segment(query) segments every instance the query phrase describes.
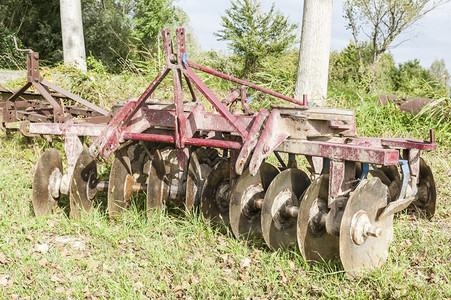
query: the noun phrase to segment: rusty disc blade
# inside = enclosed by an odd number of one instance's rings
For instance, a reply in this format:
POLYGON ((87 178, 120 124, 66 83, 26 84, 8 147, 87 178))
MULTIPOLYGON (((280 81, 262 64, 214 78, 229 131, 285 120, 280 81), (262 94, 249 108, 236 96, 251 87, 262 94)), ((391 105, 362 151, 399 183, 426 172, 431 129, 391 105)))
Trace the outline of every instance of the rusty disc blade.
POLYGON ((362 275, 365 270, 371 270, 380 266, 385 262, 388 256, 388 249, 393 237, 393 214, 379 219, 378 214, 388 203, 387 199, 388 189, 378 177, 372 177, 374 178, 363 180, 351 194, 348 200, 344 211, 340 228, 339 248, 341 260, 344 268, 349 276, 354 277, 358 277, 362 275), (364 229, 368 226, 364 224, 369 224, 380 231, 377 237, 366 234, 364 229))
POLYGON ((255 201, 264 199, 265 192, 273 179, 279 173, 278 169, 270 164, 264 162, 255 176, 250 175, 249 169, 246 169, 238 179, 232 191, 230 205, 229 209, 230 223, 233 232, 236 238, 244 238, 253 239, 256 234, 261 234, 261 208, 257 207, 255 201))
POLYGON ((271 249, 276 249, 290 247, 296 243, 296 217, 288 215, 287 208, 292 206, 299 207, 300 198, 303 194, 310 184, 310 179, 306 173, 298 169, 291 168, 285 170, 277 175, 270 184, 265 194, 261 215, 261 223, 264 240, 271 249))
POLYGON ((130 159, 127 153, 127 149, 123 148, 115 153, 115 157, 112 164, 110 172, 108 190, 108 214, 109 218, 114 218, 118 216, 121 212, 127 208, 129 203, 126 198, 126 186, 127 177, 132 175, 130 159))
POLYGON ((199 148, 191 153, 187 171, 186 181, 185 202, 185 207, 188 211, 199 207, 202 193, 205 182, 209 174, 217 161, 218 157, 218 153, 216 149, 208 148, 199 148))
POLYGON ((153 208, 162 209, 167 198, 169 193, 168 189, 169 187, 166 176, 166 171, 163 157, 162 156, 161 150, 157 149, 154 154, 152 158, 149 170, 147 181, 147 206, 146 204, 147 214, 148 218, 152 217, 153 213, 153 208))
POLYGON ((32 188, 32 202, 35 215, 38 216, 46 215, 51 213, 53 208, 57 205, 58 198, 53 198, 50 185, 51 185, 52 178, 59 177, 62 173, 62 160, 60 155, 56 149, 50 148, 45 151, 38 161, 33 179, 32 188))
POLYGON ((209 163, 204 160, 200 151, 196 151, 191 153, 187 173, 186 183, 185 202, 185 207, 188 211, 196 208, 200 205, 200 201, 204 185, 209 173, 211 172, 212 168, 209 163))
POLYGON ((229 218, 229 208, 231 188, 230 169, 230 162, 227 160, 223 160, 216 165, 209 174, 205 183, 201 197, 201 209, 204 220, 217 224, 225 224, 227 227, 230 223, 229 218))
POLYGON ((409 211, 419 215, 428 219, 430 219, 434 216, 436 208, 436 187, 435 182, 431 168, 427 164, 421 157, 420 159, 420 168, 418 188, 417 199, 408 208, 409 211))
POLYGON ((116 152, 111 168, 108 189, 108 214, 110 218, 116 217, 129 206, 131 197, 134 192, 133 185, 138 182, 143 184, 143 169, 145 164, 148 160, 148 152, 144 150, 144 146, 138 143, 134 143, 123 148, 116 152))
POLYGON ((87 149, 85 149, 80 154, 75 165, 71 180, 70 195, 70 213, 71 217, 76 218, 80 216, 84 212, 91 212, 93 205, 93 197, 96 193, 97 177, 97 169, 95 160, 92 158, 87 149))
POLYGON ((191 210, 199 205, 200 201, 200 197, 204 181, 206 178, 205 174, 203 174, 201 165, 197 156, 196 152, 191 153, 188 165, 187 178, 186 185, 185 204, 186 210, 191 210))
POLYGON ((322 261, 331 259, 339 255, 339 240, 338 236, 332 235, 326 232, 326 228, 321 219, 330 211, 327 205, 328 201, 328 196, 329 174, 323 174, 311 184, 305 193, 301 201, 300 206, 297 223, 297 239, 300 250, 304 259, 316 261, 322 261))

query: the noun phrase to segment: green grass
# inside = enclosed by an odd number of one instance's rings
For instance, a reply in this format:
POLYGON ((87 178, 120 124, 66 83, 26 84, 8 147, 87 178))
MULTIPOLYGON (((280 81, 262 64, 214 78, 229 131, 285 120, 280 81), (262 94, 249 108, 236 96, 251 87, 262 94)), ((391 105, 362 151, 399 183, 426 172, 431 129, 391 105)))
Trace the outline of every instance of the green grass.
POLYGON ((395 239, 391 246, 388 262, 381 268, 358 280, 347 278, 338 261, 321 263, 313 265, 303 260, 297 249, 272 252, 263 246, 235 240, 229 231, 214 229, 206 225, 198 214, 188 214, 178 210, 164 211, 147 220, 137 209, 131 209, 115 221, 109 221, 99 205, 92 213, 79 220, 70 219, 61 211, 47 217, 34 217, 30 206, 32 177, 37 160, 48 145, 38 138, 29 145, 18 133, 7 137, 2 131, 0 138, 0 288, 3 298, 25 297, 54 299, 59 298, 131 298, 135 299, 184 297, 193 298, 378 298, 441 299, 451 297, 451 256, 450 239, 451 229, 450 149, 446 149, 424 154, 435 173, 438 189, 438 212, 431 222, 400 215, 395 222, 395 239))

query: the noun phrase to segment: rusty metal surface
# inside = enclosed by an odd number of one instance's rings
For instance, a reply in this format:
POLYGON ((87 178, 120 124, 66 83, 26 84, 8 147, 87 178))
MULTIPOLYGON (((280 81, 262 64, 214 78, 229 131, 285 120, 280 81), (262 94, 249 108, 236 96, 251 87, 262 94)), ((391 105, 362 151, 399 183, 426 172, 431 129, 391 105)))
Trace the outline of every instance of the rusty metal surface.
MULTIPOLYGON (((390 102, 399 107, 399 110, 415 115, 421 112, 422 109, 427 106, 438 100, 436 99, 427 98, 421 97, 403 97, 395 95, 388 95, 382 94, 384 95, 380 95, 377 104, 382 105, 388 105, 390 102)), ((439 107, 446 109, 443 104, 439 103, 439 107)), ((445 115, 449 117, 450 114, 449 110, 445 115)))
POLYGON ((248 168, 238 179, 232 190, 229 211, 230 223, 232 231, 236 238, 241 239, 252 239, 256 236, 261 235, 261 208, 256 203, 260 200, 264 199, 265 193, 274 177, 279 173, 278 169, 272 165, 264 162, 255 176, 251 175, 248 168))
POLYGON ((284 248, 293 246, 296 242, 297 237, 296 232, 297 228, 296 224, 297 220, 288 214, 287 208, 292 207, 299 207, 300 198, 310 184, 310 180, 306 173, 298 169, 287 169, 276 176, 268 188, 265 194, 261 215, 261 226, 264 239, 269 248, 274 249, 284 248))
POLYGON ((230 164, 229 160, 223 160, 216 165, 207 177, 201 197, 201 210, 204 220, 208 221, 214 224, 223 224, 228 225, 230 224, 229 217, 229 207, 230 195, 232 187, 232 184, 230 176, 230 164))
POLYGON ((318 261, 328 260, 339 256, 339 236, 329 234, 326 230, 326 217, 330 210, 327 205, 328 198, 329 174, 323 174, 310 185, 304 195, 300 202, 299 215, 297 221, 297 239, 300 250, 304 259, 318 261))
POLYGON ((164 164, 164 160, 162 156, 161 152, 158 148, 154 153, 148 173, 147 184, 147 188, 146 209, 148 217, 152 217, 154 209, 162 209, 169 195, 169 184, 166 177, 166 169, 164 164))
POLYGON ((63 172, 62 161, 61 157, 57 150, 52 148, 46 150, 39 160, 36 166, 36 170, 34 174, 32 185, 32 202, 35 215, 40 216, 50 214, 57 205, 58 203, 59 196, 52 195, 51 190, 56 188, 59 195, 59 186, 58 182, 54 182, 57 177, 59 171, 59 176, 63 172), (52 173, 54 178, 52 179, 52 173))
POLYGON ((45 80, 40 76, 39 63, 39 53, 35 52, 30 49, 21 50, 16 47, 17 50, 27 52, 27 83, 21 88, 13 92, 3 92, 3 97, 11 93, 12 94, 1 107, 3 118, 3 122, 9 123, 26 120, 33 122, 51 122, 62 123, 71 118, 81 116, 96 116, 96 114, 106 117, 102 119, 93 119, 89 121, 107 123, 111 118, 111 114, 105 110, 58 86, 50 82, 45 80), (77 109, 73 106, 67 109, 63 103, 57 100, 69 99, 74 101, 89 108, 90 110, 77 109), (39 93, 38 95, 27 91, 32 85, 39 93), (32 97, 34 102, 22 101, 32 97), (39 102, 39 108, 35 106, 39 102), (36 98, 41 98, 41 100, 36 100, 36 98))
POLYGON ((432 171, 429 165, 421 158, 420 159, 419 180, 418 185, 418 189, 417 193, 416 198, 408 208, 408 210, 420 216, 425 218, 430 219, 434 216, 436 208, 436 202, 437 194, 435 182, 432 171))
POLYGON ((190 156, 189 165, 187 171, 186 187, 185 200, 185 208, 189 210, 193 209, 200 206, 201 197, 206 180, 212 169, 220 160, 219 155, 217 150, 212 148, 197 148, 190 156))
POLYGON ((386 165, 397 165, 399 160, 399 152, 394 149, 388 149, 372 147, 367 147, 348 144, 342 144, 326 142, 300 141, 294 140, 296 141, 290 141, 282 144, 274 151, 293 153, 302 155, 306 155, 324 157, 332 159, 353 161, 386 165))
POLYGON ((108 194, 107 198, 108 200, 108 207, 107 205, 108 217, 111 219, 115 218, 119 215, 128 207, 131 194, 126 192, 126 183, 127 179, 131 177, 133 181, 130 159, 127 153, 127 148, 123 148, 115 153, 115 157, 111 166, 109 181, 108 194))
POLYGON ((89 213, 93 207, 93 197, 96 193, 97 179, 97 167, 96 163, 87 150, 83 150, 80 154, 75 165, 71 180, 70 189, 70 213, 71 217, 76 218, 80 217, 84 213, 89 213))

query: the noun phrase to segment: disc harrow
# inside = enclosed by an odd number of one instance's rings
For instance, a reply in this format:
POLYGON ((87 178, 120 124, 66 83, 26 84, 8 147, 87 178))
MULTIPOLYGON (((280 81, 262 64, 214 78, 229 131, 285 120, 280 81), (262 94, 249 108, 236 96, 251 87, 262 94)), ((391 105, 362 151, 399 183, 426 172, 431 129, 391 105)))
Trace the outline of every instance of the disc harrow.
POLYGON ((387 260, 389 245, 393 238, 393 217, 395 213, 410 207, 430 218, 434 215, 436 198, 435 185, 431 169, 420 156, 420 151, 437 149, 432 130, 430 140, 357 137, 353 110, 309 106, 306 96, 300 101, 188 61, 185 49, 185 30, 179 27, 176 32, 176 44, 172 40, 169 29, 162 30, 165 61, 163 69, 137 100, 126 102, 107 124, 33 123, 28 126, 29 134, 65 135, 68 170, 62 171, 60 154, 53 149, 47 150, 38 162, 33 187, 33 203, 36 215, 50 213, 60 194, 70 194, 71 216, 76 217, 91 210, 96 192, 107 191, 109 218, 115 218, 128 208, 134 194, 146 191, 145 212, 150 219, 156 209, 161 209, 169 203, 185 206, 189 210, 198 208, 205 221, 218 225, 230 225, 235 237, 251 239, 261 234, 270 249, 289 247, 297 243, 304 258, 313 262, 339 257, 349 276, 360 276, 363 270, 380 267, 387 260), (242 88, 233 88, 229 96, 221 101, 195 73, 194 69, 240 84, 242 88), (254 113, 248 106, 248 88, 288 101, 290 105, 274 105, 269 109, 263 108, 254 113), (172 104, 152 99, 155 89, 171 72, 174 89, 172 104), (99 180, 96 165, 100 158, 105 159, 114 155, 108 183, 99 180), (83 136, 91 136, 95 139, 89 147, 83 146, 78 139, 83 136), (202 104, 200 95, 212 105, 214 112, 207 111, 202 104), (308 164, 300 165, 299 156, 306 156, 308 164), (239 106, 241 101, 243 109, 242 113, 232 114, 239 106), (273 166, 270 161, 279 161, 273 166))

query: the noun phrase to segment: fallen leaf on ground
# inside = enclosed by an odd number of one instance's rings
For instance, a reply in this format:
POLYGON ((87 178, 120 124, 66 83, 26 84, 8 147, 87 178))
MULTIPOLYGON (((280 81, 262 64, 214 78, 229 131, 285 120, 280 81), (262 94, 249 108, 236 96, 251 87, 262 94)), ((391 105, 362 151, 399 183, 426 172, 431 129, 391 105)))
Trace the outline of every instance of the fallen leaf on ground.
POLYGON ((240 261, 240 267, 242 268, 246 268, 250 265, 251 261, 252 260, 248 257, 246 257, 240 261))
POLYGON ((52 276, 50 280, 53 282, 64 283, 66 280, 60 276, 56 274, 52 275, 52 276))
POLYGON ((45 244, 36 244, 35 249, 36 251, 41 253, 44 254, 48 252, 49 248, 49 246, 48 245, 44 243, 45 244))
POLYGON ((144 286, 145 285, 141 282, 139 281, 135 283, 135 288, 139 290, 140 288, 141 290, 144 286))
POLYGON ((47 265, 48 264, 48 260, 45 258, 41 259, 38 263, 40 267, 41 266, 42 267, 47 265))
POLYGON ((7 263, 7 259, 5 255, 3 255, 5 254, 0 252, 0 263, 5 264, 7 263))
POLYGON ((1 286, 5 287, 8 283, 8 281, 10 277, 9 275, 3 274, 1 275, 0 276, 0 286, 1 286))

